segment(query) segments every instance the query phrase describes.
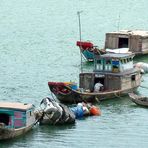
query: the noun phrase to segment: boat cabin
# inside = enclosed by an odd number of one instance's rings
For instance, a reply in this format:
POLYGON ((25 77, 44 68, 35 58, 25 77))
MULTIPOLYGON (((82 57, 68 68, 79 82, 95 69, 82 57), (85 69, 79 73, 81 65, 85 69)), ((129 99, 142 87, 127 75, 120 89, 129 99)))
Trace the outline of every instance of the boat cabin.
POLYGON ((94 62, 94 71, 91 73, 80 73, 80 88, 84 88, 86 90, 90 90, 90 92, 93 92, 94 91, 94 87, 96 83, 100 83, 104 86, 103 91, 114 90, 122 90, 127 89, 134 88, 140 85, 140 80, 141 76, 140 71, 139 69, 134 68, 133 64, 133 60, 134 54, 130 53, 122 54, 107 53, 109 54, 99 55, 95 55, 94 62))
POLYGON ((148 54, 148 31, 134 30, 120 30, 122 31, 112 32, 106 33, 105 45, 105 49, 113 49, 124 48, 126 51, 127 49, 128 48, 130 52, 137 54, 135 55, 142 54, 148 54))
POLYGON ((1 102, 0 105, 0 125, 3 125, 8 128, 12 129, 16 129, 24 127, 27 127, 31 125, 35 122, 34 112, 34 108, 32 104, 15 103, 13 103, 1 102))

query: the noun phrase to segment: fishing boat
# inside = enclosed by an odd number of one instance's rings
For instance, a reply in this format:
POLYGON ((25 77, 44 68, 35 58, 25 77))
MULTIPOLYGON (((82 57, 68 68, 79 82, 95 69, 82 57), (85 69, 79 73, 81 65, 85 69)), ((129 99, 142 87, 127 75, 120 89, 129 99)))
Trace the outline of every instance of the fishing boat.
POLYGON ((82 59, 82 55, 84 56, 86 60, 90 62, 94 61, 94 55, 97 54, 103 54, 106 52, 102 49, 100 49, 96 46, 94 46, 94 44, 89 41, 82 41, 81 38, 82 40, 81 35, 82 37, 81 32, 81 23, 80 14, 83 12, 79 11, 76 13, 78 14, 79 26, 79 32, 80 40, 76 42, 76 44, 79 48, 80 49, 81 57, 82 59))
POLYGON ((9 139, 16 137, 25 133, 30 130, 33 126, 35 122, 34 110, 34 106, 31 104, 16 103, 4 102, 0 102, 0 140, 9 139))
POLYGON ((148 97, 144 96, 139 96, 133 93, 129 93, 129 97, 130 97, 132 101, 138 105, 146 107, 148 107, 148 97))
POLYGON ((105 50, 101 49, 100 50, 97 46, 93 46, 95 45, 91 42, 85 41, 77 41, 76 45, 80 48, 80 51, 87 61, 91 62, 94 61, 94 54, 104 54, 105 52, 105 50))
POLYGON ((94 55, 96 54, 113 53, 129 53, 129 52, 133 53, 137 56, 144 55, 148 54, 148 31, 138 30, 122 30, 118 31, 110 32, 106 33, 105 38, 105 42, 104 49, 98 49, 97 46, 93 46, 95 45, 91 42, 77 41, 77 46, 79 46, 81 52, 87 60, 88 61, 94 61, 94 55))
POLYGON ((134 54, 130 53, 122 54, 109 53, 111 54, 95 55, 94 62, 94 68, 93 72, 85 73, 81 72, 79 75, 79 87, 78 89, 76 85, 72 83, 68 84, 63 82, 48 82, 48 85, 51 92, 62 102, 73 103, 85 101, 83 102, 91 102, 105 100, 111 98, 119 97, 119 96, 127 94, 135 90, 140 86, 141 80, 141 76, 140 69, 133 66, 133 60, 134 54))

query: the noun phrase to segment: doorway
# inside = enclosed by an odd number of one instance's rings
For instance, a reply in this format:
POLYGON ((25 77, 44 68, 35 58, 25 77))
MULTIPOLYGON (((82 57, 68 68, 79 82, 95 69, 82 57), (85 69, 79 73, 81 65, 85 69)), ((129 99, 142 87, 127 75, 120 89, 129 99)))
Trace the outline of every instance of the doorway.
POLYGON ((4 123, 5 125, 9 125, 9 115, 4 113, 0 113, 0 123, 4 123))
POLYGON ((118 44, 118 48, 128 48, 128 38, 119 38, 118 44))

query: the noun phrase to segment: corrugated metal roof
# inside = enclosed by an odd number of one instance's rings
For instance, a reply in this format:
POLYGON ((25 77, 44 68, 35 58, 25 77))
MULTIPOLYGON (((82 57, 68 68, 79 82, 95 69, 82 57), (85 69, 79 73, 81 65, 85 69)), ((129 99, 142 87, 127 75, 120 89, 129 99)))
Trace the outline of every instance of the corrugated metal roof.
POLYGON ((13 109, 26 110, 27 110, 32 107, 32 104, 28 104, 18 103, 13 102, 15 103, 7 102, 0 102, 0 108, 4 108, 13 109))

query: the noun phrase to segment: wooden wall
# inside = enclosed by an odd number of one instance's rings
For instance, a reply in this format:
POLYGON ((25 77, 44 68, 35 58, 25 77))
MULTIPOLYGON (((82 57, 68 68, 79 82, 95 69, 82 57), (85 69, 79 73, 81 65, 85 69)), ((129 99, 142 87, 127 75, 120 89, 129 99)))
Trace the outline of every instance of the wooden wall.
POLYGON ((106 90, 116 90, 121 88, 121 86, 120 82, 121 84, 120 77, 116 76, 109 75, 107 76, 106 77, 105 81, 104 86, 106 90))
POLYGON ((80 82, 79 87, 82 88, 83 88, 87 90, 93 90, 94 88, 94 73, 86 73, 88 74, 84 73, 81 73, 79 79, 80 77, 79 84, 80 82))

